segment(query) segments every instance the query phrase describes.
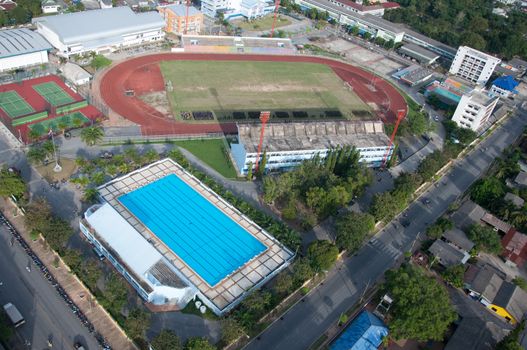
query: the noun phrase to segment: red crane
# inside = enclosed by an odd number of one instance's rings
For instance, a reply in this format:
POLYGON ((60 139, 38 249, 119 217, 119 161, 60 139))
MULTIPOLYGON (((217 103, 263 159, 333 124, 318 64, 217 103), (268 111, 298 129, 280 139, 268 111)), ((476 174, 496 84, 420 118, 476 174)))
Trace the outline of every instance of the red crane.
POLYGON ((188 28, 188 19, 190 3, 190 0, 187 0, 186 3, 186 12, 185 25, 185 29, 184 34, 188 34, 187 30, 188 28))
POLYGON ((260 154, 262 149, 263 141, 264 139, 265 127, 270 118, 271 111, 264 111, 260 113, 261 128, 260 135, 260 136, 255 163, 255 172, 257 172, 259 167, 260 154))
POLYGON ((397 111, 397 120, 393 131, 390 140, 388 147, 384 155, 383 160, 381 164, 381 168, 385 168, 387 164, 388 157, 390 152, 399 126, 401 121, 403 120, 407 112, 403 109, 401 109, 397 111))
POLYGON ((274 34, 274 30, 277 17, 278 10, 280 5, 280 0, 275 0, 275 5, 274 16, 270 38, 272 38, 274 34))

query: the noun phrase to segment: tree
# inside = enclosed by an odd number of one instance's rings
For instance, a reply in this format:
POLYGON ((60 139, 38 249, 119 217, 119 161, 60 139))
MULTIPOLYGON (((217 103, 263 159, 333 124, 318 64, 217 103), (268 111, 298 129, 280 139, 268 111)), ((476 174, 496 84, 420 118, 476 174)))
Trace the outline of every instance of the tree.
POLYGON ((106 304, 105 307, 115 313, 119 313, 126 303, 127 299, 127 288, 125 283, 120 276, 118 276, 115 272, 111 272, 107 277, 105 284, 105 287, 103 292, 104 296, 103 304, 106 304))
POLYGON ((257 316, 262 315, 270 304, 272 295, 268 292, 257 290, 248 296, 242 303, 243 308, 252 314, 257 316))
POLYGON ((457 288, 462 288, 464 284, 464 280, 465 266, 460 264, 458 265, 454 265, 447 268, 441 273, 442 276, 445 281, 446 282, 457 288))
POLYGON ((274 289, 278 294, 288 294, 291 290, 293 287, 293 279, 292 277, 289 273, 285 272, 281 272, 277 277, 275 282, 274 289))
POLYGON ((184 350, 216 350, 215 346, 209 343, 209 341, 205 338, 196 337, 194 338, 189 338, 186 343, 184 347, 184 350))
POLYGON ((482 206, 487 207, 504 197, 505 193, 504 186, 501 181, 494 177, 491 176, 477 181, 473 187, 470 192, 471 199, 482 206))
POLYGON ((503 249, 501 245, 500 238, 497 232, 490 227, 477 224, 473 224, 469 229, 467 235, 469 239, 475 243, 475 249, 478 251, 482 251, 487 252, 493 254, 499 254, 503 249))
POLYGON ((221 328, 221 340, 223 344, 227 345, 231 343, 236 340, 244 334, 243 328, 240 325, 234 318, 226 318, 221 320, 220 324, 221 328))
POLYGON ((25 193, 26 189, 26 185, 24 181, 19 174, 14 171, 9 170, 4 168, 0 170, 0 197, 6 197, 12 195, 16 197, 21 197, 25 193))
POLYGON ((442 340, 450 324, 456 319, 457 315, 452 306, 445 288, 434 279, 425 275, 420 268, 409 265, 405 265, 396 270, 391 270, 386 273, 386 282, 384 288, 394 301, 390 310, 392 319, 389 325, 391 336, 396 339, 413 339, 419 341, 442 340))
POLYGON ((524 349, 519 342, 519 337, 525 327, 525 320, 522 320, 517 326, 514 330, 513 330, 499 342, 496 346, 495 350, 520 350, 524 349))
POLYGON ((82 200, 89 203, 92 203, 96 201, 98 196, 98 192, 97 189, 93 188, 86 188, 83 193, 83 197, 82 200))
POLYGON ((445 218, 441 217, 432 225, 427 228, 427 236, 432 239, 438 239, 442 236, 444 232, 450 230, 454 227, 453 222, 445 218))
POLYGON ((80 134, 81 140, 87 144, 88 146, 92 146, 101 141, 104 135, 104 132, 102 128, 97 126, 92 126, 82 129, 82 130, 80 134))
POLYGON ((52 249, 59 252, 64 248, 67 242, 74 232, 72 228, 68 222, 60 218, 56 217, 51 217, 42 231, 44 237, 52 249))
POLYGON ((41 233, 45 230, 50 219, 52 215, 51 211, 51 207, 45 198, 41 197, 37 197, 27 206, 25 208, 25 213, 24 217, 25 225, 29 231, 35 230, 41 233))
POLYGON ((183 346, 181 344, 181 340, 172 330, 168 329, 164 329, 153 338, 151 344, 154 350, 183 350, 183 346))
POLYGON ((44 162, 47 157, 47 155, 44 149, 38 146, 34 145, 29 148, 29 149, 26 155, 30 163, 35 164, 40 164, 44 162))
POLYGON ((85 283, 92 292, 95 292, 98 280, 102 276, 102 272, 98 265, 97 260, 90 258, 92 259, 85 260, 82 269, 83 282, 85 283))
POLYGON ((518 276, 511 281, 522 289, 527 291, 527 281, 524 279, 518 276))
POLYGON ((397 207, 393 197, 390 192, 384 192, 382 193, 378 193, 374 195, 370 208, 370 212, 374 217, 376 221, 389 221, 396 215, 397 211, 397 207))
POLYGON ((250 181, 252 181, 253 177, 253 163, 251 162, 249 162, 247 166, 247 179, 250 181))
POLYGON ((350 30, 350 33, 356 36, 357 35, 358 35, 360 30, 358 26, 352 26, 350 30))
POLYGON ((363 35, 363 37, 365 40, 369 40, 372 36, 373 35, 369 32, 365 32, 363 35))
POLYGON ((352 253, 359 249, 368 233, 372 231, 375 225, 375 219, 371 214, 365 213, 359 213, 351 212, 337 219, 336 228, 336 244, 341 249, 345 249, 351 253, 352 253))
POLYGON ((308 259, 306 258, 299 258, 293 265, 293 279, 294 283, 298 285, 303 283, 314 276, 314 272, 308 259))
POLYGON ((315 271, 323 271, 328 270, 332 267, 336 260, 338 256, 338 250, 336 246, 330 242, 326 240, 318 240, 311 243, 308 248, 307 252, 307 256, 310 261, 311 265, 315 271))
POLYGON ((21 6, 17 6, 10 11, 9 12, 9 17, 14 20, 15 24, 22 24, 27 23, 30 19, 31 15, 30 12, 21 6))
POLYGON ((144 336, 146 331, 150 326, 150 316, 151 315, 140 309, 136 308, 130 312, 128 316, 125 320, 125 328, 128 335, 133 339, 142 339, 144 336))
POLYGON ((98 70, 108 66, 111 65, 112 61, 106 57, 102 55, 97 55, 91 60, 90 65, 93 69, 98 70))
POLYGON ((159 160, 159 156, 158 152, 153 149, 149 149, 144 153, 143 157, 145 161, 145 163, 152 163, 158 160, 159 160))

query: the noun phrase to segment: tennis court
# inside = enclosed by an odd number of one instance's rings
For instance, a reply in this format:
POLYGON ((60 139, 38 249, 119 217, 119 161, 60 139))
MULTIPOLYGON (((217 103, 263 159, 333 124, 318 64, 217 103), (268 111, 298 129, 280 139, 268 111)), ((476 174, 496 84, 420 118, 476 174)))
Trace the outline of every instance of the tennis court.
POLYGON ((43 98, 53 106, 60 106, 69 103, 74 102, 74 99, 70 95, 54 82, 47 82, 36 85, 33 85, 33 89, 37 91, 43 98))
POLYGON ((63 116, 52 119, 45 120, 41 122, 36 123, 29 126, 30 129, 42 134, 49 131, 50 128, 56 131, 62 128, 70 128, 77 127, 86 123, 90 121, 83 113, 79 112, 75 112, 63 116))
POLYGON ((8 91, 0 93, 0 108, 11 118, 16 118, 20 116, 29 114, 34 112, 34 109, 15 91, 8 91))

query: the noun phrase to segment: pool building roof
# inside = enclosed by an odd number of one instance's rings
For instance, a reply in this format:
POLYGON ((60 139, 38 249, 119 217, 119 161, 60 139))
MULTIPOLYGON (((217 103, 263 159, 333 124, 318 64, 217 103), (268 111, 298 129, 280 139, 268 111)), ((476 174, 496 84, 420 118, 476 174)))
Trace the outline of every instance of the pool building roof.
MULTIPOLYGON (((294 254, 269 234, 176 163, 170 159, 164 159, 114 180, 98 188, 101 197, 138 235, 159 253, 174 269, 181 280, 197 290, 197 294, 203 302, 217 314, 222 314, 232 309, 251 291, 261 286, 290 263, 294 254), (248 250, 234 246, 240 243, 239 236, 244 236, 241 243, 249 245, 248 250), (227 216, 230 220, 218 219, 222 215, 227 216), (148 191, 147 196, 139 195, 143 191, 148 191), (218 268, 220 272, 214 270, 210 262, 218 268), (211 235, 217 235, 219 239, 215 239, 211 235), (249 252, 243 256, 242 251, 249 252), (213 256, 216 252, 220 256, 213 256)), ((138 259, 136 250, 131 245, 129 259, 138 259)))

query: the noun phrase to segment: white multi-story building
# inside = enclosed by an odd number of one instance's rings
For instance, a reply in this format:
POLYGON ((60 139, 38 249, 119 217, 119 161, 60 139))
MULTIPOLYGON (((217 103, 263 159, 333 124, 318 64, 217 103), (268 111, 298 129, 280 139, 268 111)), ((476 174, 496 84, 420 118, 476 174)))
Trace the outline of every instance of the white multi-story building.
POLYGON ((490 78, 496 67, 501 61, 500 59, 466 46, 460 46, 451 65, 449 72, 465 79, 479 85, 485 85, 490 78))
POLYGON ((201 0, 201 12, 205 15, 214 18, 220 10, 224 14, 224 19, 229 20, 239 18, 243 18, 252 19, 260 17, 273 12, 275 7, 273 0, 201 0))
POLYGON ((6 71, 31 66, 39 65, 48 63, 48 53, 52 48, 50 44, 39 34, 26 28, 19 28, 21 29, 0 30, 0 71, 6 71))
MULTIPOLYGON (((370 167, 379 167, 388 151, 389 143, 389 138, 384 132, 383 123, 379 121, 329 121, 327 122, 313 122, 269 123, 266 127, 264 141, 262 149, 266 151, 266 170, 287 170, 299 165, 303 161, 317 156, 324 159, 330 151, 338 147, 353 146, 360 152, 360 160, 370 167)), ((255 165, 260 135, 261 126, 257 124, 238 124, 238 143, 231 143, 231 153, 239 172, 243 175, 247 174, 249 164, 255 165)), ((388 153, 387 160, 391 157, 393 150, 393 145, 388 153)))
POLYGON ((469 128, 474 131, 477 131, 482 125, 486 123, 494 110, 499 99, 499 97, 491 97, 479 90, 475 90, 470 93, 462 96, 453 116, 452 120, 457 123, 459 127, 469 128))
POLYGON ((119 48, 157 41, 163 39, 165 34, 163 30, 165 22, 158 12, 153 11, 142 13, 135 13, 128 7, 117 7, 111 8, 33 18, 33 22, 36 26, 38 32, 56 48, 60 56, 67 57, 77 54, 82 54, 92 51, 103 54, 112 52, 119 48))

